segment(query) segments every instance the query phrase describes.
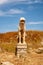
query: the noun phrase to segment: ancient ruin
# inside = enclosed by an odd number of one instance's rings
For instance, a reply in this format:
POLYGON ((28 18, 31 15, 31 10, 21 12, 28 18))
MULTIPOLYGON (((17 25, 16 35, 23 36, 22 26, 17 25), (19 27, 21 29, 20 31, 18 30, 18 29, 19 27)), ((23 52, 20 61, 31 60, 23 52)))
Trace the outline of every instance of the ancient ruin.
POLYGON ((27 52, 27 45, 25 41, 26 32, 25 31, 25 18, 21 17, 23 18, 20 18, 19 27, 18 34, 18 38, 17 51, 17 55, 18 57, 25 56, 27 52))

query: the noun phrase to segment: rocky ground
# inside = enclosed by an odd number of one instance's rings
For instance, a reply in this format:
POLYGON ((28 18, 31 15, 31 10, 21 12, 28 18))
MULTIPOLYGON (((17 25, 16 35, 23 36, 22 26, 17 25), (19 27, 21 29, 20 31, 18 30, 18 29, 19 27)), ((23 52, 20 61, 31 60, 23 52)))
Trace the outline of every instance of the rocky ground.
POLYGON ((13 54, 15 53, 11 53, 5 52, 4 53, 0 53, 0 65, 39 65, 43 65, 43 52, 42 54, 30 53, 28 54, 24 57, 16 58, 18 57, 13 54), (6 62, 5 64, 3 63, 6 62), (7 64, 7 63, 8 63, 9 64, 7 64))

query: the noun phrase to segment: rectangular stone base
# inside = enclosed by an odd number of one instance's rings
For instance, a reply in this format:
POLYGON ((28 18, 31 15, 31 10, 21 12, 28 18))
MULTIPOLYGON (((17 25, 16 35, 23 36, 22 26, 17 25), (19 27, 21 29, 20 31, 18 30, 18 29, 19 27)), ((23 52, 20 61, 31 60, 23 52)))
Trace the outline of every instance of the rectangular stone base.
POLYGON ((19 57, 20 56, 24 56, 27 52, 27 44, 21 44, 23 43, 19 44, 18 42, 17 49, 17 56, 19 57))

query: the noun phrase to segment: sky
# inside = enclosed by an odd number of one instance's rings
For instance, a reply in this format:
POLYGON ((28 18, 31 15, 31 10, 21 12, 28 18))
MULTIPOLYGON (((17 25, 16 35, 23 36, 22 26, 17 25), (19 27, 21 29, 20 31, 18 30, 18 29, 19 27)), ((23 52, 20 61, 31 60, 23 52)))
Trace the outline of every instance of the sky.
POLYGON ((43 0, 0 0, 0 33, 9 32, 13 31, 11 32, 16 31, 18 31, 19 22, 21 17, 24 17, 25 18, 26 30, 36 30, 43 31, 43 0))

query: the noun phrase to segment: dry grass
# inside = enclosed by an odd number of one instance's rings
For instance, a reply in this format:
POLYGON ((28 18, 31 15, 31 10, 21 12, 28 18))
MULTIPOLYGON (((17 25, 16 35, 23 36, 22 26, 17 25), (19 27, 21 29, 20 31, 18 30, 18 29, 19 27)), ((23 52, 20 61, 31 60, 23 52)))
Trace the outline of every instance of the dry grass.
POLYGON ((42 32, 38 31, 27 31, 26 34, 27 32, 26 42, 28 46, 27 48, 27 52, 28 52, 26 56, 25 57, 17 58, 17 56, 15 56, 15 50, 17 43, 17 37, 18 33, 16 32, 12 32, 1 34, 0 35, 0 63, 3 62, 9 61, 10 62, 14 64, 15 65, 43 65, 43 52, 42 54, 38 54, 34 52, 32 52, 32 50, 38 48, 39 47, 43 47, 43 45, 41 45, 41 41, 43 40, 43 30, 42 32), (29 48, 32 48, 30 51, 29 48))

